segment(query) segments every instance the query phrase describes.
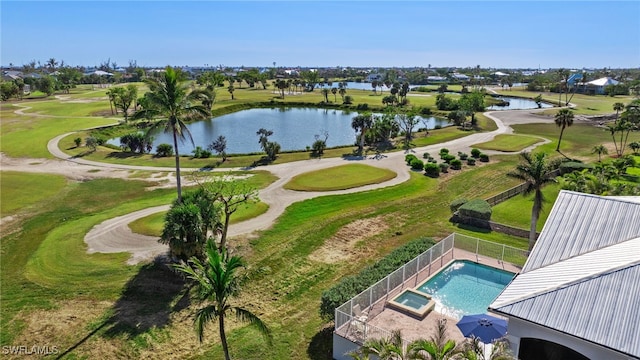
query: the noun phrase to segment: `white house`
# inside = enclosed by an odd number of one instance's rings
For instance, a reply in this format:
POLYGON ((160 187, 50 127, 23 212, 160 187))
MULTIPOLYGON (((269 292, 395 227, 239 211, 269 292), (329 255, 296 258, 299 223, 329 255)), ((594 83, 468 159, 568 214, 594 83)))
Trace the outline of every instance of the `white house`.
POLYGON ((605 87, 612 85, 618 85, 619 82, 609 77, 604 77, 586 83, 587 89, 587 93, 597 94, 601 95, 605 93, 605 87))
POLYGON ((515 353, 520 360, 573 359, 602 359, 615 360, 640 359, 640 197, 606 197, 566 191, 561 191, 537 241, 523 269, 490 306, 489 310, 508 318, 508 338, 515 353))

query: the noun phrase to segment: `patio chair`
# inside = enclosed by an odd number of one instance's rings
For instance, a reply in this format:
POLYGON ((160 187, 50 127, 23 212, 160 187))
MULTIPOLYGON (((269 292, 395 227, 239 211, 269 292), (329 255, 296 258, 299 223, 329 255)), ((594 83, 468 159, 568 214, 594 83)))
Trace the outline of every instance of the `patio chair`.
POLYGON ((354 318, 362 322, 366 322, 366 321, 368 317, 368 313, 365 311, 364 313, 361 309, 360 305, 358 304, 357 304, 353 306, 352 311, 354 318))

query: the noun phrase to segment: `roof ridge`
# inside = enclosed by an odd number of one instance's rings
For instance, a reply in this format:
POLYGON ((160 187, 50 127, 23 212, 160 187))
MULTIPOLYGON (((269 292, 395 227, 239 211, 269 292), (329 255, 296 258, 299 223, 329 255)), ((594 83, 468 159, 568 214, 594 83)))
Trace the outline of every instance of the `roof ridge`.
POLYGON ((567 287, 602 276, 609 273, 640 264, 640 236, 585 253, 517 275, 511 283, 495 300, 491 307, 496 308, 509 305, 567 287), (513 284, 526 282, 528 286, 524 289, 519 287, 514 290, 513 284), (509 286, 514 293, 510 294, 509 286))

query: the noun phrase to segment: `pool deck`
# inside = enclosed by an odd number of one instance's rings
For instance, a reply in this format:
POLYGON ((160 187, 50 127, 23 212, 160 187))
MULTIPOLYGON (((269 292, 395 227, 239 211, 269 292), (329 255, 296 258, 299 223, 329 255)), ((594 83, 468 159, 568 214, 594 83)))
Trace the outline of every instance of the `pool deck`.
POLYGON ((447 335, 458 343, 463 341, 464 337, 456 326, 458 320, 441 312, 439 305, 422 320, 387 306, 387 301, 394 298, 408 288, 413 288, 434 275, 441 269, 447 266, 451 262, 457 260, 468 260, 493 267, 516 273, 520 272, 521 268, 509 263, 504 263, 492 258, 483 257, 467 251, 454 248, 452 252, 435 261, 421 272, 408 279, 399 287, 371 306, 368 310, 366 320, 362 322, 353 321, 340 329, 336 329, 336 333, 348 339, 361 343, 368 339, 384 337, 389 336, 385 331, 401 330, 403 340, 412 341, 422 337, 428 339, 434 335, 437 328, 438 321, 443 318, 447 320, 447 335))

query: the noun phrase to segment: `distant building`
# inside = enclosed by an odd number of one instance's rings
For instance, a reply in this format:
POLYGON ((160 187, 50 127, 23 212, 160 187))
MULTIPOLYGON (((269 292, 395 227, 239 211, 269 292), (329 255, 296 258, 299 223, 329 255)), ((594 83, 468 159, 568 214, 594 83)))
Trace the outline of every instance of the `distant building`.
POLYGON ((591 94, 596 94, 601 95, 605 94, 605 87, 612 85, 618 85, 619 82, 609 77, 604 77, 586 83, 586 93, 591 94))

